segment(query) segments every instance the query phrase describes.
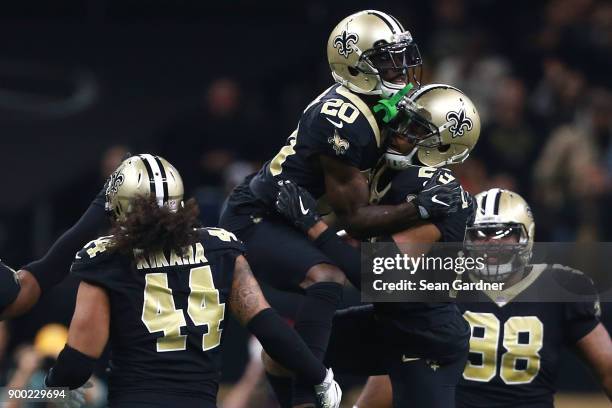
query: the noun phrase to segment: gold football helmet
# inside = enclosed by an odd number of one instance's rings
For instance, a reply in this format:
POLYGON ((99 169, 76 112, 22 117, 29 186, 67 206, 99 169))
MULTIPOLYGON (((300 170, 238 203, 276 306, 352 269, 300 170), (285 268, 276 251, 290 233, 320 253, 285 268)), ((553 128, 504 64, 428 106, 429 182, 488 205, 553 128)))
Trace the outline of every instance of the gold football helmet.
POLYGON ((401 100, 398 105, 398 114, 385 129, 386 139, 392 134, 405 137, 414 143, 415 147, 409 154, 403 154, 388 147, 385 158, 389 167, 400 170, 410 166, 418 166, 439 167, 451 164, 461 163, 466 160, 479 138, 481 125, 478 111, 470 99, 460 90, 449 85, 441 84, 430 84, 422 87, 401 100))
POLYGON ((476 270, 479 275, 488 280, 497 281, 503 281, 511 274, 525 267, 531 259, 535 232, 535 224, 531 210, 528 204, 519 194, 505 189, 494 188, 475 195, 477 207, 473 224, 467 227, 464 242, 466 249, 479 253, 486 253, 488 257, 496 257, 496 262, 487 264, 485 270, 476 270))
POLYGON ((114 173, 110 176, 106 186, 106 202, 105 207, 108 212, 112 213, 115 218, 120 219, 130 212, 133 199, 139 196, 154 196, 159 206, 165 206, 175 213, 183 203, 184 186, 180 174, 170 163, 161 157, 148 154, 139 154, 124 160, 114 173))
POLYGON ((328 60, 334 80, 357 93, 369 95, 381 95, 388 98, 406 86, 409 81, 418 86, 420 82, 422 60, 417 46, 414 42, 410 33, 404 29, 397 19, 385 13, 374 10, 364 10, 351 15, 342 20, 332 31, 328 40, 327 49, 328 60))

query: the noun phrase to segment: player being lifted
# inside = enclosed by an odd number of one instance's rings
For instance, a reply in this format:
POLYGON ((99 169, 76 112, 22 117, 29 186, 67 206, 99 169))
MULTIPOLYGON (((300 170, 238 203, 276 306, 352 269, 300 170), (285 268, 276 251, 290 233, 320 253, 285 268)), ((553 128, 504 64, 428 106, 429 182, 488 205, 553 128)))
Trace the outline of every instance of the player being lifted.
MULTIPOLYGON (((392 399, 389 379, 385 376, 374 377, 358 402, 359 407, 370 407, 385 404, 401 407, 453 408, 455 401, 455 388, 460 379, 467 357, 469 328, 455 304, 449 303, 416 303, 376 303, 372 306, 350 308, 336 313, 326 360, 338 372, 368 375, 389 375, 393 386, 392 399), (384 387, 381 393, 374 392, 379 384, 384 387)), ((411 200, 421 207, 431 189, 438 185, 458 185, 450 170, 431 167, 463 162, 479 138, 480 123, 477 111, 467 96, 452 86, 436 84, 422 87, 400 105, 401 111, 397 118, 387 129, 391 151, 386 156, 386 163, 376 170, 371 181, 370 202, 382 205, 391 205, 411 200), (409 151, 409 155, 401 155, 400 151, 409 151)), ((308 235, 321 250, 345 270, 359 275, 360 253, 339 240, 334 230, 318 219, 313 198, 303 189, 292 183, 285 183, 280 189, 277 206, 280 212, 308 235), (301 207, 308 209, 305 214, 301 207)), ((424 250, 435 242, 462 242, 467 224, 473 216, 474 210, 470 196, 463 194, 459 210, 449 214, 433 212, 431 219, 418 222, 402 231, 378 238, 379 240, 395 242, 403 251, 424 250)), ((444 194, 437 194, 435 200, 446 201, 444 194)))
POLYGON ((75 312, 70 326, 68 342, 46 379, 47 386, 77 388, 83 385, 91 375, 94 363, 110 340, 112 347, 109 401, 111 407, 215 407, 218 386, 226 311, 231 311, 259 340, 267 352, 296 372, 314 388, 323 407, 339 407, 341 393, 330 372, 312 354, 304 342, 267 304, 243 254, 242 243, 231 233, 219 228, 197 228, 197 205, 193 199, 183 204, 183 185, 178 171, 161 157, 144 154, 128 158, 112 176, 107 191, 107 203, 115 218, 112 235, 95 239, 77 253, 71 272, 81 279, 75 312))
MULTIPOLYGON (((418 212, 415 203, 402 201, 393 205, 370 205, 368 173, 377 163, 386 147, 381 131, 382 119, 375 117, 373 110, 378 101, 405 89, 410 82, 418 86, 421 58, 418 49, 411 36, 393 16, 373 10, 365 10, 343 19, 333 30, 327 44, 328 61, 336 84, 324 92, 306 107, 296 129, 287 140, 287 144, 257 173, 249 177, 231 193, 220 226, 235 233, 246 245, 250 264, 256 277, 279 289, 304 291, 305 299, 297 314, 295 328, 316 355, 322 359, 327 347, 333 315, 340 301, 345 275, 335 262, 277 214, 274 207, 279 184, 288 179, 307 190, 320 201, 322 213, 335 212, 340 225, 356 237, 389 234, 407 228, 429 214, 418 212)), ((289 385, 277 377, 268 376, 283 407, 290 404, 289 385)), ((294 401, 298 405, 310 399, 311 390, 300 385, 298 377, 294 401)), ((429 201, 423 205, 439 208, 440 213, 456 207, 429 201)), ((436 186, 439 190, 450 189, 446 186, 436 186)), ((450 194, 459 197, 459 191, 450 194)), ((358 281, 358 276, 350 279, 358 281)))

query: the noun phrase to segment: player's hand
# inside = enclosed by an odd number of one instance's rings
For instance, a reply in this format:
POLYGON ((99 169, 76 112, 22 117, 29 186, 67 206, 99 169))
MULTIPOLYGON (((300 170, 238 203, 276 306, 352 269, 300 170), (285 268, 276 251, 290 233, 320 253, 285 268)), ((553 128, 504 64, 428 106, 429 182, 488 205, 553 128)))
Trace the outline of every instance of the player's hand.
POLYGON ((320 408, 339 408, 342 396, 342 390, 334 379, 333 372, 330 367, 327 371, 326 376, 323 382, 319 385, 315 385, 315 391, 320 408))
POLYGON ((424 186, 423 190, 415 197, 411 201, 417 207, 420 218, 425 219, 444 217, 458 211, 463 204, 462 199, 462 189, 459 183, 455 179, 445 184, 440 184, 439 179, 444 170, 438 170, 424 186))
POLYGON ((305 232, 317 223, 320 218, 316 210, 316 201, 309 192, 296 184, 286 180, 280 185, 275 205, 278 212, 291 222, 298 228, 305 232))
POLYGON ((59 406, 63 408, 80 408, 86 404, 86 397, 87 389, 92 388, 93 386, 92 382, 88 381, 86 384, 79 388, 74 390, 69 390, 66 397, 59 406))

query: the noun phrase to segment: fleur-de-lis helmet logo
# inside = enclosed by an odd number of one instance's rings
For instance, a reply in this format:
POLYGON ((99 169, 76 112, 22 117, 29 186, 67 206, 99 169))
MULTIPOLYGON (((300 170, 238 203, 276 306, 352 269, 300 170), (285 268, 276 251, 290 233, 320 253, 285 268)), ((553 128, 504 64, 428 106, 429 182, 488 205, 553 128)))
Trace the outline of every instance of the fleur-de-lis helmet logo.
POLYGON ((335 37, 333 43, 333 47, 337 49, 339 54, 347 58, 348 58, 350 54, 356 51, 353 46, 359 41, 359 36, 355 33, 350 33, 345 30, 341 34, 335 37))
POLYGON ((105 194, 106 200, 105 206, 107 210, 110 210, 110 206, 111 206, 110 202, 117 193, 119 188, 123 183, 125 179, 125 175, 121 172, 121 168, 113 172, 107 181, 105 194))
POLYGON ((465 109, 462 107, 458 112, 454 111, 448 112, 446 116, 446 120, 453 123, 449 128, 452 138, 461 137, 463 136, 466 130, 468 131, 472 130, 473 126, 473 122, 470 118, 466 116, 465 109))

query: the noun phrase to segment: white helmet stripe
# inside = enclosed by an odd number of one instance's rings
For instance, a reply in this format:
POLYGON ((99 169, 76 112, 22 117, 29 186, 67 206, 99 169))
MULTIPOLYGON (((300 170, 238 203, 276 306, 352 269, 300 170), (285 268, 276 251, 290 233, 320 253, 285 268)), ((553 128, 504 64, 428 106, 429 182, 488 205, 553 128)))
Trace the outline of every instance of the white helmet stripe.
POLYGON ((153 156, 149 154, 141 154, 140 156, 148 165, 151 169, 150 177, 152 177, 154 182, 155 194, 157 202, 160 207, 164 205, 164 197, 163 180, 161 174, 161 170, 158 164, 153 156))
POLYGON ((401 26, 396 19, 388 14, 382 12, 379 14, 381 14, 391 23, 394 28, 393 31, 397 32, 395 33, 400 33, 404 32, 404 30, 401 26))
POLYGON ((485 215, 491 216, 496 215, 495 208, 495 204, 497 201, 497 209, 499 209, 499 198, 497 198, 501 195, 501 191, 499 188, 495 188, 488 191, 486 198, 485 209, 485 215))
POLYGON ((400 28, 400 32, 404 32, 406 31, 403 26, 398 20, 398 19, 391 15, 388 16, 391 17, 396 23, 399 27, 400 28))
POLYGON ((386 14, 382 12, 375 10, 368 10, 369 15, 370 14, 375 15, 385 22, 393 34, 400 34, 402 31, 398 24, 391 18, 386 14))

